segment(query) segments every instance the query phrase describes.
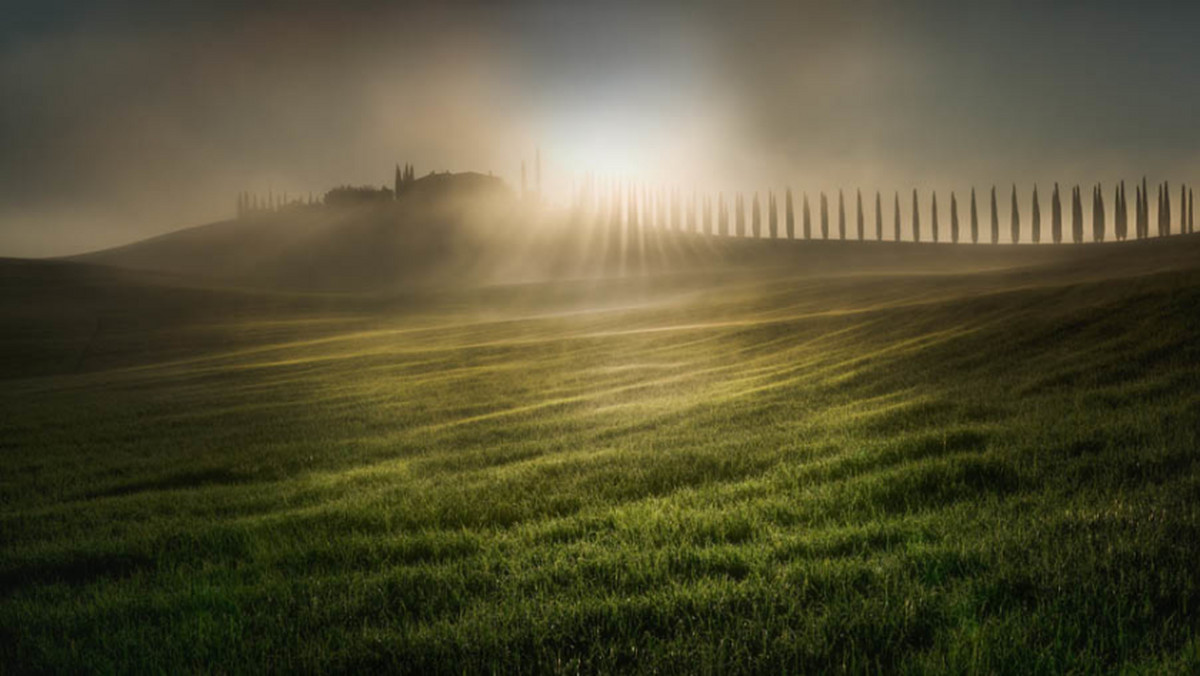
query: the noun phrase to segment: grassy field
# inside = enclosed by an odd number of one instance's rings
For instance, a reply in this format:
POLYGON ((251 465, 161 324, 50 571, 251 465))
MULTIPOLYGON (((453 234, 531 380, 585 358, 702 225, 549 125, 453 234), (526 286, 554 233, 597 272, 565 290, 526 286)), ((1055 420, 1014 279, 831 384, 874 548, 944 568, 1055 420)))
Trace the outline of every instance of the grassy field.
POLYGON ((271 294, 191 288, 176 280, 66 264, 11 262, 0 264, 0 671, 399 671, 412 673, 633 672, 678 673, 936 671, 1022 674, 1110 671, 1195 673, 1200 663, 1200 242, 1177 238, 1170 242, 1094 247, 1109 253, 1085 261, 959 274, 821 274, 767 272, 502 287, 407 298, 271 294))

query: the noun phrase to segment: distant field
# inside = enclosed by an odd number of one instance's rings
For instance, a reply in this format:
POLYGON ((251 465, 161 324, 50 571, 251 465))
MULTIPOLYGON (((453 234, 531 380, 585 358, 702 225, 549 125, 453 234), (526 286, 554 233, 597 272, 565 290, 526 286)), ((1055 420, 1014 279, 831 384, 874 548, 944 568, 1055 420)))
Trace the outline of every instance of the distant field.
POLYGON ((1170 241, 1099 246, 1088 260, 936 275, 767 270, 525 285, 408 296, 307 295, 198 288, 177 279, 70 264, 0 261, 0 672, 401 671, 412 673, 960 671, 1015 674, 1112 671, 1193 673, 1200 669, 1200 240, 1178 236, 1170 241))

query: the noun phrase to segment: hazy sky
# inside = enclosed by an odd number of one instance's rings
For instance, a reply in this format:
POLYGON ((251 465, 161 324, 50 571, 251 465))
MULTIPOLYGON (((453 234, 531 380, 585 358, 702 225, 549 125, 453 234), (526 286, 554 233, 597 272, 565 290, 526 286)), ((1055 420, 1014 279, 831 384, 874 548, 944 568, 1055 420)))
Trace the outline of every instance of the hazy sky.
POLYGON ((230 216, 238 189, 316 194, 338 183, 388 183, 394 162, 414 162, 419 174, 435 169, 492 171, 516 184, 521 160, 541 146, 548 191, 566 192, 571 175, 590 169, 632 178, 730 190, 774 187, 962 190, 972 185, 1113 181, 1121 176, 1193 182, 1200 171, 1200 143, 1195 132, 1200 90, 1200 2, 1013 2, 547 3, 217 2, 7 0, 0 25, 0 256, 39 256, 82 252, 230 216))

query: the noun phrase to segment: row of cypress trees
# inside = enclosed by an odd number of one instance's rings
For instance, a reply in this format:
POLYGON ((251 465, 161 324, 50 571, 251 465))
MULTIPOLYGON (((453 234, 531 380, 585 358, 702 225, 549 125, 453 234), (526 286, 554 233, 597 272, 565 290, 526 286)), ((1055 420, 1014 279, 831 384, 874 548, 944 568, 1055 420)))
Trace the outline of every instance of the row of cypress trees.
MULTIPOLYGON (((764 213, 758 193, 753 193, 748 210, 746 197, 739 191, 732 200, 733 228, 730 232, 729 203, 721 192, 714 203, 710 195, 700 195, 694 191, 687 202, 679 189, 655 191, 636 187, 615 187, 608 196, 587 193, 592 184, 577 196, 576 207, 588 206, 604 213, 602 219, 616 228, 622 221, 635 233, 643 227, 668 229, 709 235, 762 238, 764 213), (750 217, 747 231, 747 209, 750 217)), ((772 239, 831 239, 831 210, 827 193, 820 192, 815 223, 807 192, 801 198, 799 231, 797 227, 792 190, 784 192, 783 228, 780 232, 779 206, 774 192, 766 192, 766 237, 772 239)), ((975 188, 970 189, 969 231, 961 234, 957 193, 950 193, 948 242, 980 243, 981 229, 975 188)), ((933 243, 945 241, 940 226, 937 193, 931 195, 929 231, 922 229, 918 190, 912 190, 911 241, 920 242, 927 233, 933 243)), ((1101 185, 1092 187, 1091 241, 1103 242, 1109 233, 1108 211, 1101 185)), ((1128 239, 1129 212, 1124 181, 1116 186, 1113 194, 1112 233, 1116 240, 1128 239)), ((1133 239, 1150 238, 1148 192, 1145 179, 1135 189, 1133 239)), ((1158 186, 1156 237, 1172 235, 1172 205, 1168 183, 1158 186)), ((1050 240, 1056 244, 1064 242, 1065 215, 1059 186, 1055 183, 1050 200, 1050 240)), ((1070 238, 1073 243, 1084 243, 1085 220, 1080 187, 1071 188, 1070 238)), ((1178 234, 1194 233, 1194 195, 1191 188, 1180 186, 1178 234)), ((1023 234, 1018 191, 1012 186, 1009 210, 1009 242, 1020 244, 1023 234)), ((1042 242, 1042 212, 1039 191, 1034 185, 1031 203, 1030 242, 1042 242)), ((985 240, 999 244, 1001 230, 997 192, 993 185, 990 192, 990 218, 985 240)), ((837 190, 836 239, 847 240, 847 212, 844 192, 837 190)), ((862 190, 855 194, 856 235, 859 240, 868 239, 862 190)), ((884 240, 884 221, 881 193, 876 190, 874 204, 874 240, 884 240)), ((900 198, 898 192, 894 193, 892 240, 903 240, 900 198)))

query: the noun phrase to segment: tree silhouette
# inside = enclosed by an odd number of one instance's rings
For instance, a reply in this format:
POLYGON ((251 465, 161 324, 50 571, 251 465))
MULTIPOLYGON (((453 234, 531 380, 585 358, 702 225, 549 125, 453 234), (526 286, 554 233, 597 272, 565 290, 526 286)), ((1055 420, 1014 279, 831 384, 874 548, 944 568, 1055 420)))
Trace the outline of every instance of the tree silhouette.
POLYGON ((1117 241, 1121 241, 1126 239, 1127 224, 1126 220, 1127 216, 1123 193, 1124 189, 1124 181, 1122 181, 1114 187, 1114 236, 1117 241))
POLYGON ((698 232, 697 223, 697 194, 694 188, 687 210, 687 218, 686 231, 694 233, 698 232))
POLYGON ((757 191, 754 195, 752 206, 752 237, 756 239, 760 238, 761 232, 761 213, 758 195, 757 191))
POLYGON ((991 244, 997 244, 999 240, 999 228, 998 211, 996 193, 996 189, 994 185, 991 190, 991 201, 990 205, 991 209, 990 213, 991 217, 991 244))
POLYGON ((1188 230, 1188 191, 1187 186, 1180 185, 1180 234, 1187 234, 1188 230))
POLYGON ((1195 232, 1194 227, 1194 222, 1193 218, 1194 214, 1193 208, 1194 206, 1194 190, 1189 187, 1188 214, 1188 221, 1189 227, 1188 229, 1190 234, 1195 232))
POLYGON ((973 244, 977 244, 979 232, 976 193, 974 188, 972 186, 971 193, 970 211, 971 231, 971 240, 973 244))
POLYGON ((919 210, 917 189, 913 189, 912 198, 912 234, 913 242, 919 243, 921 240, 921 236, 919 210))
POLYGON ((703 219, 704 235, 712 235, 712 214, 711 197, 706 194, 703 199, 703 219))
POLYGON ((1062 241, 1062 209, 1060 193, 1058 184, 1055 183, 1054 190, 1052 194, 1052 242, 1059 245, 1062 241))
POLYGON ((931 215, 931 231, 933 243, 937 243, 939 239, 939 235, 938 212, 936 191, 932 192, 931 215))
POLYGON ((1036 184, 1033 191, 1032 204, 1031 235, 1031 241, 1035 244, 1040 243, 1041 217, 1038 190, 1036 184))
POLYGON ((1020 237, 1020 218, 1016 187, 1014 183, 1012 190, 1010 211, 1011 217, 1011 242, 1014 244, 1019 243, 1020 237))
POLYGON ((786 199, 786 235, 789 240, 795 239, 795 227, 792 191, 787 187, 785 201, 786 199))
POLYGON ((1075 186, 1072 190, 1072 241, 1077 244, 1082 243, 1083 239, 1083 214, 1081 198, 1081 192, 1079 186, 1075 186))
POLYGON ((861 189, 856 189, 856 199, 857 217, 856 221, 857 229, 857 238, 860 242, 865 238, 864 225, 864 218, 862 198, 861 189))
POLYGON ((636 185, 631 185, 629 191, 627 238, 630 247, 636 247, 641 241, 641 226, 639 216, 638 193, 638 189, 636 185))
POLYGON ((883 233, 883 225, 881 209, 881 196, 878 189, 876 193, 875 208, 876 241, 882 241, 883 233))
POLYGON ((1171 216, 1171 201, 1169 183, 1164 181, 1163 186, 1163 235, 1168 237, 1171 233, 1171 226, 1170 222, 1171 216))
POLYGON ((1142 236, 1142 224, 1143 220, 1142 203, 1142 193, 1141 186, 1135 183, 1135 231, 1134 238, 1139 240, 1142 236))
POLYGON ((950 226, 951 242, 957 244, 959 240, 959 230, 958 207, 955 193, 952 191, 951 195, 950 210, 950 226))
POLYGON ((900 204, 897 190, 894 195, 894 241, 898 242, 901 241, 901 215, 900 204))
POLYGON ((1139 234, 1138 238, 1145 238, 1149 237, 1149 215, 1148 192, 1148 187, 1145 175, 1142 180, 1141 193, 1141 210, 1139 234))
POLYGON ((768 231, 770 239, 776 239, 778 235, 777 210, 775 197, 772 191, 768 191, 768 231))
POLYGON ((844 200, 843 192, 839 187, 838 196, 838 225, 839 239, 844 240, 846 239, 846 220, 844 200))
POLYGON ((829 240, 829 229, 828 206, 827 195, 823 192, 820 193, 820 209, 821 229, 822 239, 829 240))
POLYGON ((807 193, 805 193, 803 197, 802 219, 803 223, 803 238, 807 240, 811 239, 811 215, 807 193))
POLYGON ((1102 188, 1102 185, 1099 184, 1095 187, 1093 205, 1093 240, 1096 242, 1103 242, 1106 237, 1106 212, 1102 188))
POLYGON ((745 225, 744 202, 743 195, 739 192, 736 196, 735 212, 736 228, 736 236, 742 239, 745 235, 745 225))
POLYGON ((728 222, 726 206, 724 202, 723 192, 719 192, 718 197, 718 209, 717 213, 718 227, 718 234, 722 237, 727 237, 729 233, 728 230, 728 222))

